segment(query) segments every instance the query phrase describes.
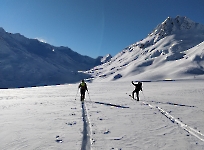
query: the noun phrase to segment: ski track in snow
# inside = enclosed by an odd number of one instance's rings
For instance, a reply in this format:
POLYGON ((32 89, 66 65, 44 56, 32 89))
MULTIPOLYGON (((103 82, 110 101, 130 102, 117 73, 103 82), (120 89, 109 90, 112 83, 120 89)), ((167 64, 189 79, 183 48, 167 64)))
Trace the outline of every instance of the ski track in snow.
MULTIPOLYGON (((140 138, 141 140, 134 139, 134 135, 131 135, 126 134, 126 132, 133 132, 131 131, 132 129, 124 129, 122 132, 115 132, 114 135, 110 135, 114 133, 113 131, 118 131, 117 127, 115 129, 110 126, 115 125, 115 122, 112 122, 111 118, 106 120, 103 117, 107 117, 103 113, 101 118, 101 113, 99 117, 94 114, 108 109, 108 114, 117 109, 112 109, 112 108, 120 108, 115 111, 120 113, 123 108, 125 110, 123 115, 125 115, 130 118, 131 114, 127 114, 130 113, 132 108, 138 108, 139 107, 148 109, 150 107, 150 111, 156 111, 160 113, 155 113, 156 115, 160 116, 168 121, 172 121, 168 123, 174 123, 177 128, 174 128, 175 130, 181 129, 184 133, 187 133, 186 136, 190 136, 201 141, 204 142, 204 134, 200 132, 197 128, 188 126, 187 124, 183 123, 182 119, 177 118, 175 116, 172 116, 171 112, 164 110, 163 107, 168 105, 172 105, 167 107, 174 108, 177 107, 184 108, 185 106, 187 111, 188 109, 193 110, 199 108, 199 104, 203 103, 196 104, 194 107, 191 102, 189 105, 182 104, 184 101, 180 102, 180 104, 177 103, 171 103, 169 100, 166 102, 160 99, 158 101, 153 101, 148 98, 145 98, 142 101, 128 100, 129 97, 127 99, 125 93, 123 99, 120 101, 115 100, 116 98, 114 97, 113 101, 110 101, 114 103, 108 103, 103 101, 108 101, 109 99, 102 100, 102 98, 98 98, 100 95, 96 97, 93 95, 95 101, 92 101, 89 96, 90 100, 84 102, 83 104, 82 103, 73 104, 73 101, 64 98, 68 98, 62 94, 62 98, 58 100, 65 100, 65 106, 64 101, 55 101, 55 97, 59 95, 52 95, 48 92, 48 87, 46 93, 47 95, 44 94, 44 91, 41 94, 39 90, 36 90, 40 94, 32 99, 33 101, 28 101, 24 98, 31 95, 35 89, 26 89, 25 92, 28 92, 28 94, 23 93, 24 91, 21 92, 23 94, 19 96, 12 96, 16 94, 14 92, 10 96, 4 96, 4 95, 9 95, 10 93, 6 93, 0 97, 2 110, 6 110, 4 112, 8 112, 12 114, 8 114, 9 115, 13 114, 14 111, 19 109, 10 109, 16 106, 26 106, 29 107, 16 115, 26 115, 25 112, 30 114, 28 117, 32 117, 35 110, 36 117, 31 118, 33 120, 38 117, 39 114, 46 114, 46 116, 43 116, 47 118, 47 113, 50 116, 51 113, 54 114, 51 116, 55 121, 60 119, 59 124, 63 118, 63 120, 67 120, 67 117, 71 116, 70 121, 65 123, 66 125, 73 126, 76 125, 77 129, 69 129, 74 131, 78 131, 79 128, 81 132, 76 136, 76 139, 72 141, 72 137, 67 137, 65 133, 57 133, 62 131, 68 131, 68 133, 72 133, 67 130, 63 125, 57 125, 57 127, 61 127, 60 130, 55 129, 57 134, 51 138, 52 142, 55 144, 57 143, 56 147, 48 143, 50 146, 53 146, 54 149, 63 149, 66 148, 65 144, 70 145, 73 144, 73 147, 69 147, 74 149, 74 146, 80 146, 76 149, 91 150, 96 148, 101 149, 106 146, 107 149, 119 149, 114 147, 124 147, 127 146, 132 147, 132 149, 138 149, 136 147, 145 148, 141 146, 141 141, 149 138, 139 137, 138 133, 138 139, 140 138), (64 112, 63 108, 67 110, 67 106, 69 106, 71 110, 71 113, 66 115, 61 112, 64 112), (107 128, 104 132, 98 124, 103 124, 104 123, 107 128), (93 105, 100 106, 102 107, 95 107, 96 109, 91 110, 88 103, 92 104, 92 108, 94 108, 93 105), (50 111, 41 111, 41 108, 49 109, 48 108, 56 108, 50 111), (78 126, 77 121, 75 119, 82 119, 82 124, 78 126), (134 102, 138 107, 134 107, 131 105, 134 102), (45 99, 36 100, 37 98, 46 97, 45 99), (76 140, 79 143, 76 145, 73 144, 76 140), (77 106, 81 107, 81 110, 79 109, 79 112, 77 106), (128 139, 132 138, 132 141, 128 141, 128 139), (104 120, 108 122, 101 123, 104 120), (105 134, 110 134, 108 137, 105 134), (53 142, 53 137, 56 139, 53 142), (16 101, 9 101, 12 99, 16 101), (49 100, 47 99, 48 96, 49 100)), ((2 140, 6 141, 6 144, 1 144, 2 147, 6 149, 12 149, 11 147, 20 147, 21 149, 28 148, 32 143, 28 146, 27 141, 32 141, 29 136, 28 139, 25 138, 26 134, 24 133, 17 140, 11 140, 11 142, 7 144, 7 140, 3 137, 2 140)), ((2 127, 6 129, 13 129, 10 120, 5 119, 2 121, 2 127), (5 126, 10 125, 9 128, 5 126)), ((41 145, 36 144, 36 147, 41 148, 42 150, 42 146, 47 146, 45 142, 41 145)), ((26 131, 26 129, 31 129, 32 126, 23 130, 16 130, 16 132, 14 135, 19 133, 20 131, 26 131)), ((150 147, 156 143, 155 140, 151 140, 149 142, 150 147)), ((46 126, 43 129, 47 129, 48 135, 53 135, 53 133, 49 134, 48 130, 51 128, 46 126)), ((43 127, 42 124, 46 122, 46 120, 42 123, 39 121, 39 127, 43 127)), ((171 144, 166 143, 169 147, 174 144, 170 138, 171 144)), ((196 146, 200 146, 202 150, 202 145, 199 145, 199 142, 196 141, 196 146)), ((4 115, 6 119, 7 113, 4 113, 1 114, 2 117, 4 115)), ((16 128, 21 128, 21 124, 17 125, 16 128)), ((164 150, 166 148, 165 145, 161 145, 164 150)), ((121 123, 129 123, 123 121, 121 118, 121 123)), ((132 131, 138 131, 139 127, 132 131)), ((185 142, 191 142, 192 138, 185 142)), ((152 113, 147 114, 150 115, 149 117, 151 118, 152 113)), ((157 119, 157 122, 160 123, 160 119, 157 119)), ((159 146, 156 146, 155 149, 159 149, 159 146)), ((43 135, 38 137, 41 138, 45 136, 43 135)), ((36 149, 36 148, 29 148, 29 149, 36 149)), ((17 94, 18 90, 15 90, 17 94)), ((32 125, 28 122, 28 125, 32 125)), ((47 139, 43 141, 49 141, 47 139)), ((13 132, 10 132, 11 135, 13 132)), ((118 126, 122 126, 122 124, 118 126)), ((38 139, 36 138, 36 142, 38 139)), ((75 93, 73 94, 74 97, 75 93)), ((166 131, 165 127, 164 130, 166 131)), ((157 131, 154 132, 155 134, 157 131)), ((182 137, 183 135, 179 136, 182 137)), ((170 131, 167 132, 170 133, 170 131)))
POLYGON ((88 116, 88 111, 84 102, 82 102, 82 111, 83 127, 83 134, 82 141, 81 150, 91 150, 91 146, 92 142, 91 142, 92 140, 91 135, 92 131, 91 133, 91 128, 90 124, 91 126, 90 120, 88 116))
MULTIPOLYGON (((159 101, 154 101, 152 100, 152 101, 149 101, 149 102, 153 102, 153 103, 160 103, 160 104, 169 104, 169 105, 174 105, 174 106, 195 107, 197 106, 185 105, 185 104, 172 103, 172 102, 159 102, 159 101)), ((148 101, 147 101, 148 102, 148 101)))
MULTIPOLYGON (((187 132, 194 136, 198 138, 199 140, 204 141, 204 134, 203 134, 199 131, 198 131, 195 129, 189 126, 181 121, 177 119, 171 115, 166 111, 160 107, 156 106, 153 105, 148 103, 149 102, 164 104, 167 104, 176 106, 191 107, 196 107, 194 106, 187 105, 183 104, 179 104, 170 102, 163 103, 165 102, 149 101, 139 101, 141 102, 145 105, 150 106, 148 107, 156 109, 173 123, 176 123, 177 124, 187 132)), ((94 104, 92 103, 97 104, 108 106, 122 108, 129 108, 131 107, 125 106, 114 104, 102 102, 88 101, 87 102, 94 104)), ((83 111, 86 111, 85 108, 81 107, 85 110, 83 111)), ((91 138, 89 138, 90 140, 88 141, 91 141, 91 138)), ((89 123, 88 119, 86 122, 88 121, 89 123)), ((86 124, 85 126, 87 126, 86 124)), ((85 112, 84 113, 85 115, 85 112)), ((90 132, 90 129, 89 130, 90 132)))
POLYGON ((172 123, 176 123, 177 124, 187 132, 194 136, 198 138, 199 140, 204 141, 204 134, 199 131, 198 131, 195 129, 182 122, 171 115, 166 111, 160 107, 156 106, 150 104, 145 101, 141 101, 143 104, 149 106, 151 108, 153 108, 159 110, 161 113, 162 114, 168 118, 170 120, 171 120, 172 123))
MULTIPOLYGON (((183 104, 179 104, 170 102, 163 103, 165 102, 149 101, 139 101, 143 103, 142 104, 149 106, 151 108, 157 109, 157 110, 167 118, 173 123, 176 123, 177 124, 182 128, 188 133, 194 136, 199 139, 199 140, 204 141, 204 134, 203 134, 199 131, 198 131, 195 129, 189 126, 178 119, 177 119, 173 116, 171 115, 166 111, 160 107, 152 105, 147 102, 151 102, 159 104, 159 103, 162 104, 167 104, 176 106, 189 107, 195 107, 197 106, 192 106, 183 104)), ((114 104, 102 102, 88 101, 87 102, 94 104, 92 103, 97 104, 108 106, 122 108, 129 108, 131 107, 125 106, 114 104)), ((91 141, 91 138, 89 138, 90 140, 88 141, 91 141)))

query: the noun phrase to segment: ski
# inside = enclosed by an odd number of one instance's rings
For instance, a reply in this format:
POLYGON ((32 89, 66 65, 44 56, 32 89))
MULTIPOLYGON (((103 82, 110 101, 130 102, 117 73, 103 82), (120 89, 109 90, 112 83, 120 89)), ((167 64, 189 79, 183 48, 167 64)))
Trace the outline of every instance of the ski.
POLYGON ((132 95, 128 95, 133 99, 131 100, 140 101, 138 100, 137 99, 132 97, 132 95))

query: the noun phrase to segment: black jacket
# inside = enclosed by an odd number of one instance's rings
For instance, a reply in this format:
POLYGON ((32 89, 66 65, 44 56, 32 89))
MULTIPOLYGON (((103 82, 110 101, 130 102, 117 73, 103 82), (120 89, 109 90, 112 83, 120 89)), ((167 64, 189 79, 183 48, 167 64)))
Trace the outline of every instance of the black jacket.
POLYGON ((140 91, 141 90, 142 92, 142 83, 141 82, 136 84, 132 81, 132 83, 135 87, 135 91, 140 91))

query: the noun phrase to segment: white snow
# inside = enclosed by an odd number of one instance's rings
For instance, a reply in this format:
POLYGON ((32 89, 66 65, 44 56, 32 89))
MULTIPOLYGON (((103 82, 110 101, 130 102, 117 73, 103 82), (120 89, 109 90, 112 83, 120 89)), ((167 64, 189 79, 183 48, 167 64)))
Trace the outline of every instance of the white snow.
POLYGON ((204 56, 204 25, 196 23, 185 17, 176 16, 176 18, 172 18, 168 17, 165 21, 157 26, 146 38, 131 45, 126 48, 122 51, 116 55, 109 61, 104 64, 97 66, 90 70, 85 72, 90 75, 97 81, 103 81, 105 82, 118 80, 116 81, 144 80, 151 80, 178 79, 187 78, 189 79, 200 78, 204 79, 204 56))
POLYGON ((70 84, 55 86, 38 87, 17 89, 0 89, 0 111, 1 121, 0 125, 1 131, 0 138, 1 140, 0 149, 5 150, 15 150, 19 149, 24 150, 33 149, 48 150, 74 150, 78 149, 107 150, 115 149, 142 150, 168 150, 177 149, 181 150, 192 149, 200 150, 204 149, 204 118, 204 105, 203 101, 204 93, 203 80, 183 80, 179 81, 143 82, 143 92, 140 92, 140 102, 133 100, 128 96, 134 88, 130 82, 102 82, 88 83, 89 95, 87 92, 83 110, 77 91, 78 84, 70 84))
POLYGON ((108 62, 108 60, 109 62, 112 57, 110 54, 107 54, 107 55, 101 58, 101 62, 104 63, 108 62))
MULTIPOLYGON (((55 86, 43 86, 28 88, 0 89, 0 115, 1 121, 0 126, 1 132, 0 137, 1 141, 0 146, 0 150, 78 150, 173 150, 204 150, 204 144, 204 77, 204 25, 196 23, 185 17, 179 17, 173 18, 168 17, 164 22, 159 25, 144 39, 129 46, 112 58, 108 55, 102 59, 105 63, 85 72, 93 77, 88 84, 89 94, 86 92, 86 99, 84 104, 80 103, 80 98, 78 90, 78 84, 66 84, 55 86), (132 100, 129 96, 134 88, 130 82, 139 80, 143 81, 143 92, 140 92, 140 101, 132 100)), ((14 52, 9 47, 4 37, 12 38, 0 27, 1 38, 0 43, 2 58, 8 58, 8 61, 3 60, 0 64, 4 71, 0 74, 1 80, 1 86, 13 87, 7 85, 17 82, 26 82, 41 77, 40 71, 45 74, 50 72, 49 80, 53 85, 55 79, 59 80, 63 83, 65 77, 69 82, 80 81, 76 79, 88 77, 75 72, 78 65, 72 61, 71 56, 60 55, 59 50, 65 51, 64 47, 58 48, 48 45, 46 53, 59 58, 63 62, 68 62, 56 66, 52 63, 57 63, 58 59, 55 61, 46 61, 40 57, 31 62, 32 56, 37 56, 26 51, 26 55, 21 55, 21 59, 17 59, 14 52), (32 75, 21 80, 17 74, 22 72, 24 75, 26 71, 32 75), (15 65, 19 64, 20 60, 22 67, 21 71, 17 71, 15 65), (37 65, 37 68, 29 70, 26 65, 31 66, 33 64, 37 65), (67 71, 67 66, 74 68, 69 70, 67 71), (13 70, 8 70, 13 66, 13 70), (14 59, 14 65, 11 63, 14 59), (5 74, 7 70, 9 74, 5 74)), ((22 36, 19 34, 11 35, 25 44, 22 36)), ((18 48, 16 52, 21 53, 24 48, 17 44, 18 48)), ((78 55, 70 51, 73 56, 78 55)), ((47 76, 42 81, 48 80, 47 76)), ((45 53, 40 53, 39 57, 45 53)), ((36 85, 46 85, 42 83, 36 85)))

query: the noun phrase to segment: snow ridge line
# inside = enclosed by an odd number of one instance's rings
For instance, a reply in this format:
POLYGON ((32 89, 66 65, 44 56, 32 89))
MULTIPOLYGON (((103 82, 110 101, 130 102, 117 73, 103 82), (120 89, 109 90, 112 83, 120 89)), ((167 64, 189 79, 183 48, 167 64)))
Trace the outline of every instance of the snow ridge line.
POLYGON ((82 111, 83 127, 83 134, 82 141, 81 150, 91 150, 91 143, 92 145, 91 138, 91 132, 92 134, 91 130, 91 126, 90 126, 91 124, 89 120, 88 113, 88 111, 87 110, 84 102, 82 102, 82 111))
POLYGON ((140 101, 145 105, 147 105, 151 108, 157 109, 164 115, 169 119, 170 119, 172 123, 176 123, 175 122, 182 128, 187 132, 196 137, 202 141, 204 141, 204 134, 199 131, 198 131, 195 129, 191 127, 186 124, 182 123, 182 122, 171 115, 166 111, 163 109, 157 106, 154 106, 144 101, 140 101))

